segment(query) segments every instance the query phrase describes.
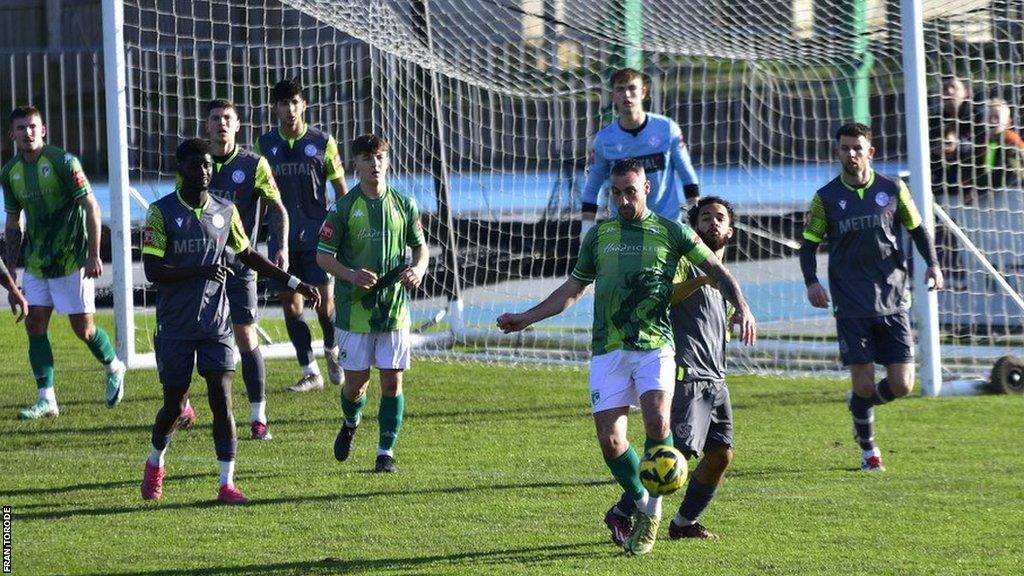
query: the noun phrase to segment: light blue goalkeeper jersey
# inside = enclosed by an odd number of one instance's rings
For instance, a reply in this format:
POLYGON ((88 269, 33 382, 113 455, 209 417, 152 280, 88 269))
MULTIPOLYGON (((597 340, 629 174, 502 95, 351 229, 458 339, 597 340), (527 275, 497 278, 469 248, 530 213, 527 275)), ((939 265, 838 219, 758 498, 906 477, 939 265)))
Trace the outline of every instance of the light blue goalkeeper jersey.
MULTIPOLYGON (((600 130, 594 138, 592 150, 592 157, 582 198, 584 204, 597 204, 601 188, 608 180, 615 162, 632 157, 643 162, 647 177, 651 184, 651 192, 646 204, 660 216, 678 221, 680 217, 680 206, 685 203, 683 185, 698 184, 698 179, 692 164, 679 126, 672 120, 662 115, 647 113, 645 125, 635 134, 622 129, 617 120, 600 130)), ((611 205, 612 214, 618 213, 616 207, 611 205)))

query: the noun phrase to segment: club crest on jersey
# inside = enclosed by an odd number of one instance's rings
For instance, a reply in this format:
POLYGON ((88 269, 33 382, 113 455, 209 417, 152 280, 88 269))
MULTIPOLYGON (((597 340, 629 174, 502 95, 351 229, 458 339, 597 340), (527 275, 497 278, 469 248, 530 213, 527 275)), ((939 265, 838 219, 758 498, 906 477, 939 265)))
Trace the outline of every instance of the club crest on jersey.
POLYGON ((175 220, 179 228, 181 228, 183 224, 184 218, 180 217, 179 217, 175 219, 175 220))
POLYGON ((889 204, 890 200, 890 196, 885 192, 878 192, 875 196, 875 202, 880 206, 885 206, 889 204))
POLYGON ((360 209, 358 209, 354 212, 353 213, 353 217, 360 217, 364 216, 364 212, 360 209))
POLYGON ((656 136, 651 136, 648 140, 648 144, 653 147, 658 146, 660 143, 660 138, 656 136))
POLYGON ((43 165, 41 168, 41 173, 44 177, 48 177, 51 173, 51 169, 49 165, 43 165))
POLYGON ((840 200, 838 203, 841 209, 845 210, 847 204, 846 200, 840 200))
POLYGON ((243 171, 239 169, 240 170, 235 170, 232 174, 232 180, 237 184, 242 184, 245 179, 245 175, 243 171))
POLYGON ((278 152, 278 148, 277 146, 273 146, 271 149, 271 155, 272 155, 276 156, 278 152))
POLYGON ((226 222, 224 216, 220 214, 215 214, 212 218, 212 223, 214 227, 219 229, 223 228, 226 222))
POLYGON ((14 173, 11 177, 13 181, 19 181, 23 178, 22 177, 20 173, 14 173))
POLYGON ((307 144, 304 149, 305 155, 309 157, 314 157, 317 153, 317 149, 315 145, 311 144, 307 144))
POLYGON ((332 224, 325 222, 322 227, 320 233, 320 240, 328 241, 332 239, 334 232, 334 228, 332 224))

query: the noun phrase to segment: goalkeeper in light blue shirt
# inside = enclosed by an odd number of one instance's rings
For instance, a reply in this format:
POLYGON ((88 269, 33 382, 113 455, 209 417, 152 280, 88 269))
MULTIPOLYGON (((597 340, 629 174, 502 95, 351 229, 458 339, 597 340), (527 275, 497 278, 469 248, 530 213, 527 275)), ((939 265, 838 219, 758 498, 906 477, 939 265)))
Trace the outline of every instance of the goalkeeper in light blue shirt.
MULTIPOLYGON (((595 223, 599 192, 607 181, 615 162, 628 158, 634 158, 642 162, 651 187, 648 205, 660 216, 678 221, 684 201, 692 206, 699 198, 698 178, 692 164, 679 125, 665 116, 644 112, 643 101, 648 96, 648 87, 644 75, 635 69, 625 68, 616 72, 611 79, 613 104, 618 114, 618 118, 598 132, 593 141, 592 155, 582 199, 582 237, 595 223), (682 182, 682 195, 676 177, 682 182)), ((614 215, 616 207, 610 206, 614 215)))

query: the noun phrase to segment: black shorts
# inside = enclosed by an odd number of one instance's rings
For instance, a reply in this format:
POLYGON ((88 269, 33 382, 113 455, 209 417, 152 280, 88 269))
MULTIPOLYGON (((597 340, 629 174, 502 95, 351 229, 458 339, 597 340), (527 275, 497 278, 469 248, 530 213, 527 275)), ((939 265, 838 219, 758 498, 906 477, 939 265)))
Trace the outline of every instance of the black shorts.
POLYGON ((225 284, 226 294, 229 303, 231 323, 241 325, 250 325, 255 323, 257 315, 256 273, 250 269, 245 267, 234 268, 234 274, 228 277, 225 284))
MULTIPOLYGON (((289 251, 289 268, 287 272, 291 275, 297 277, 303 282, 316 286, 322 286, 330 283, 331 277, 319 267, 316 261, 317 251, 315 248, 311 250, 295 251, 289 251)), ((272 280, 268 283, 272 289, 278 292, 293 290, 286 285, 272 280)))
POLYGON ((159 337, 154 337, 154 348, 159 380, 164 387, 179 388, 188 388, 191 382, 193 369, 197 368, 200 375, 212 372, 226 372, 235 370, 234 351, 231 337, 228 335, 222 338, 213 338, 198 340, 177 340, 159 337))
POLYGON ((671 428, 675 447, 681 452, 690 457, 699 457, 707 448, 718 447, 731 447, 733 442, 733 421, 730 394, 725 382, 705 381, 690 382, 676 381, 671 410, 671 428))
POLYGON ((844 365, 875 363, 883 365, 912 362, 914 358, 914 348, 908 312, 900 312, 895 314, 872 318, 837 318, 836 322, 840 355, 844 365))

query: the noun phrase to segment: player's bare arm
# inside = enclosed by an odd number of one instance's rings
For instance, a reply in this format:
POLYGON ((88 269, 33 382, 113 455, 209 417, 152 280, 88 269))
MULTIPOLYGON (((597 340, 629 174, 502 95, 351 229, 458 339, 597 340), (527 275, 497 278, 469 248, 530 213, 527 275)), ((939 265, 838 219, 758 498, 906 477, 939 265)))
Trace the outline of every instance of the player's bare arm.
POLYGON ((261 275, 264 275, 282 284, 286 284, 297 292, 303 295, 314 308, 319 302, 321 297, 317 288, 304 282, 299 282, 296 286, 292 286, 293 278, 284 270, 276 266, 262 255, 250 246, 238 254, 238 258, 247 266, 261 275))
POLYGON ((520 331, 535 323, 556 315, 569 308, 584 295, 589 285, 569 277, 564 283, 557 288, 541 303, 522 313, 505 313, 497 318, 497 326, 505 333, 520 331))
POLYGON ((289 266, 289 250, 288 246, 289 222, 287 211, 280 198, 278 198, 268 203, 268 210, 270 213, 276 236, 279 240, 280 248, 273 257, 273 264, 286 271, 289 266))
POLYGON ((11 278, 16 282, 17 280, 16 269, 20 254, 23 237, 23 226, 21 220, 21 210, 17 212, 9 212, 6 214, 5 233, 5 251, 3 257, 9 270, 11 278))
POLYGON ((417 288, 422 282, 423 277, 425 276, 429 259, 429 251, 425 243, 412 249, 414 256, 412 265, 408 268, 404 270, 400 276, 400 280, 405 287, 411 290, 417 288))
POLYGON ((101 233, 101 213, 99 205, 92 194, 87 194, 78 199, 78 204, 84 209, 86 217, 86 227, 88 239, 88 258, 84 270, 85 278, 97 278, 103 273, 103 264, 100 255, 101 233))
POLYGON ((370 289, 378 282, 378 276, 375 272, 363 269, 353 269, 346 266, 339 261, 335 257, 323 252, 318 252, 316 257, 318 265, 327 273, 343 281, 365 289, 370 289))
POLYGON ((739 325, 739 340, 748 346, 756 343, 756 321, 742 293, 738 283, 735 279, 713 254, 699 267, 716 283, 718 289, 727 301, 734 307, 736 311, 730 321, 730 325, 739 325))
POLYGON ((27 301, 18 288, 14 280, 11 276, 6 266, 0 258, 0 283, 8 293, 8 301, 13 314, 15 314, 15 321, 20 322, 27 315, 28 307, 27 301))
POLYGON ((333 188, 335 192, 335 201, 336 201, 344 196, 348 193, 347 184, 344 178, 344 171, 342 174, 336 178, 330 181, 333 188))

